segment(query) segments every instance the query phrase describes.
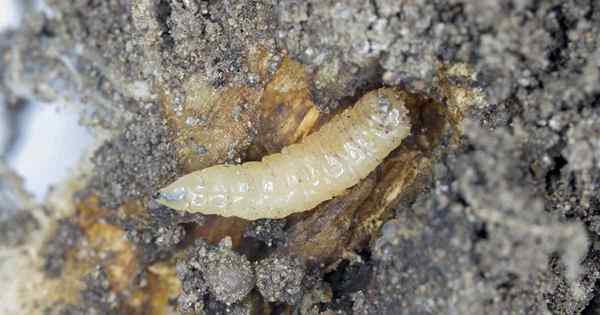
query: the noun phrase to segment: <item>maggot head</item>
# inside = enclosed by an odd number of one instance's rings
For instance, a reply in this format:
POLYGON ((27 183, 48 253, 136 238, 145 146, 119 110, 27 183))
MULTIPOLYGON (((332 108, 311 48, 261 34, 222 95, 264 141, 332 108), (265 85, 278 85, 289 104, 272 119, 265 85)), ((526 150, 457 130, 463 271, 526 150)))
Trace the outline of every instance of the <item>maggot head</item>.
POLYGON ((169 189, 169 186, 157 192, 152 196, 154 200, 163 205, 173 209, 182 210, 187 210, 189 207, 189 200, 188 194, 185 188, 180 187, 175 189, 169 189))
POLYGON ((153 194, 153 199, 159 203, 175 210, 188 211, 202 206, 206 201, 206 197, 203 190, 204 186, 199 183, 194 183, 190 185, 191 178, 184 176, 183 177, 153 194))

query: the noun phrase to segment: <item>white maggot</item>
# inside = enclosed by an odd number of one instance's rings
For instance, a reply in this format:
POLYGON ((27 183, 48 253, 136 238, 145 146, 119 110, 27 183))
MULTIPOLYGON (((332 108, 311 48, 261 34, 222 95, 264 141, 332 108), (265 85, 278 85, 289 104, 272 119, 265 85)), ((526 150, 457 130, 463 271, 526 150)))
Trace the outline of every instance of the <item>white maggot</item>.
POLYGON ((263 218, 282 218, 294 213, 311 209, 322 202, 341 194, 367 176, 410 133, 410 124, 405 102, 407 96, 404 92, 390 88, 381 88, 365 95, 351 108, 345 110, 315 132, 306 137, 302 142, 285 147, 280 153, 272 154, 264 157, 261 162, 248 162, 238 165, 217 165, 193 172, 178 179, 155 195, 155 199, 162 204, 177 210, 207 214, 215 214, 227 217, 233 216, 251 220, 263 218))

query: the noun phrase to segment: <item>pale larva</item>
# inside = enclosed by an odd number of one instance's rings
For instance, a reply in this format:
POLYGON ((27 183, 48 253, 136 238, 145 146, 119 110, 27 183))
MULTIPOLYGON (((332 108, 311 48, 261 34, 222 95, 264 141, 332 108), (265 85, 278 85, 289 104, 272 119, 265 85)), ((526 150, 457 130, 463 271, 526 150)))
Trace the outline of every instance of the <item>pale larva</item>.
POLYGON ((265 218, 282 218, 294 213, 311 209, 320 203, 342 193, 368 175, 410 133, 410 124, 405 102, 407 96, 404 92, 389 88, 383 88, 367 93, 351 108, 347 109, 323 126, 316 132, 309 135, 300 143, 287 146, 279 153, 269 155, 264 157, 261 162, 248 162, 238 165, 216 165, 185 175, 163 189, 154 196, 158 202, 176 210, 220 215, 225 217, 234 216, 250 220, 265 218))

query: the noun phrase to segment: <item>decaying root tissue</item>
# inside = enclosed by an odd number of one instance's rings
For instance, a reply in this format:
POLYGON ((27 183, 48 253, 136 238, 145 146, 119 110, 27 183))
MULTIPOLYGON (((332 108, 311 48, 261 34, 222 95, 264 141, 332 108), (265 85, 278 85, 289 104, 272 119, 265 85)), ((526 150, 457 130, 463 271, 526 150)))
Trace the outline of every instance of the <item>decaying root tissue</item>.
POLYGON ((300 143, 287 146, 279 153, 266 156, 259 162, 247 162, 240 165, 218 165, 188 174, 162 190, 157 197, 159 202, 174 209, 207 214, 216 214, 228 217, 233 216, 251 220, 263 218, 282 218, 294 213, 309 210, 324 201, 341 194, 348 188, 353 186, 366 177, 391 151, 395 149, 410 132, 410 124, 405 104, 409 97, 407 93, 390 88, 383 88, 371 92, 362 97, 355 106, 337 115, 328 123, 322 126, 319 131, 309 135, 300 143))
POLYGON ((260 126, 258 138, 260 148, 256 148, 257 152, 261 148, 259 156, 280 152, 283 147, 299 142, 311 132, 315 127, 321 123, 324 117, 314 103, 310 90, 310 78, 302 64, 288 57, 284 57, 277 70, 264 89, 260 109, 260 126))
MULTIPOLYGON (((367 200, 369 195, 373 193, 376 183, 377 176, 372 174, 359 184, 351 188, 345 194, 317 206, 312 215, 308 216, 304 219, 292 225, 288 232, 289 238, 285 245, 275 250, 280 254, 288 256, 301 256, 307 260, 312 260, 316 259, 327 262, 332 261, 337 257, 343 257, 345 247, 338 245, 347 243, 351 240, 351 235, 348 231, 352 225, 354 215, 360 206, 367 200)), ((293 218, 288 219, 293 221, 293 218)))

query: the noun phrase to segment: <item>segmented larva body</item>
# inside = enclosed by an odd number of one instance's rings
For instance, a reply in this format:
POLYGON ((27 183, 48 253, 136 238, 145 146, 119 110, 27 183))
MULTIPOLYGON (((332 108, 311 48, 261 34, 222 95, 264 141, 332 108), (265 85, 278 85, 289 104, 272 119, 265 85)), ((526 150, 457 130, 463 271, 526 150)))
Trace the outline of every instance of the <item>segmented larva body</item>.
POLYGON ((407 110, 404 105, 406 96, 404 92, 389 88, 383 88, 368 93, 353 106, 335 117, 316 132, 309 135, 300 143, 287 146, 279 153, 269 155, 264 157, 261 162, 248 162, 238 165, 217 165, 185 175, 160 191, 155 197, 158 202, 177 210, 238 217, 250 220, 265 218, 282 218, 294 213, 309 210, 324 201, 335 197, 367 176, 410 133, 410 124, 407 110))

